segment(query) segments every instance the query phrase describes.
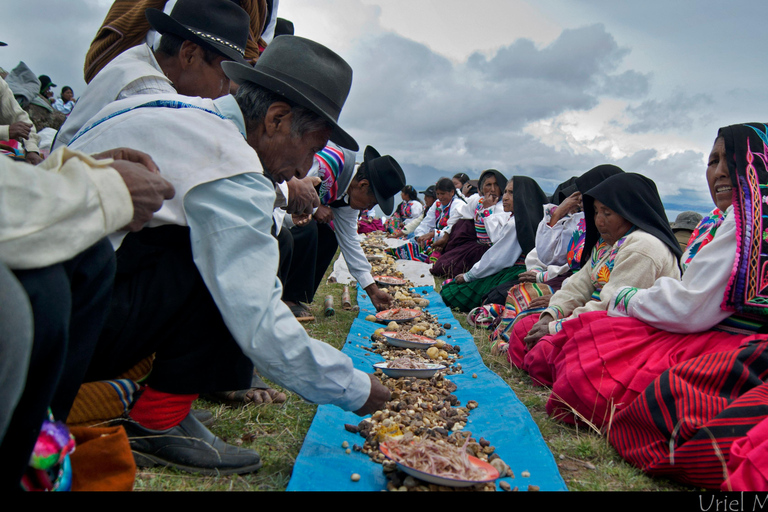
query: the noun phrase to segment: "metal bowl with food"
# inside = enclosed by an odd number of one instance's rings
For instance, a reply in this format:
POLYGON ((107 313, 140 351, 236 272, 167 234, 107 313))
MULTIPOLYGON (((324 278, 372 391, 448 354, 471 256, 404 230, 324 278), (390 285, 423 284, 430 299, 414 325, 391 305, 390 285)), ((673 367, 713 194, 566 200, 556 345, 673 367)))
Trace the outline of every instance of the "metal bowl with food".
POLYGON ((385 331, 382 334, 388 344, 400 348, 423 349, 427 349, 437 343, 437 340, 424 336, 407 332, 385 331))
POLYGON ((376 313, 375 318, 380 322, 389 322, 393 321, 397 323, 406 322, 415 319, 422 315, 422 311, 417 309, 405 308, 393 308, 376 313))
POLYGON ((382 275, 373 276, 375 282, 380 285, 389 286, 401 286, 405 285, 409 282, 405 279, 393 276, 382 275))
POLYGON ((384 374, 393 378, 410 377, 426 379, 431 378, 438 371, 446 369, 445 365, 430 363, 423 363, 413 364, 412 367, 404 367, 392 364, 398 361, 387 361, 374 364, 374 368, 381 369, 384 374))
POLYGON ((446 444, 439 445, 431 441, 423 440, 417 443, 410 443, 398 442, 391 439, 379 445, 381 452, 388 458, 396 463, 399 469, 408 474, 423 481, 439 485, 457 487, 466 487, 493 481, 500 477, 498 470, 488 463, 466 453, 460 448, 446 444))

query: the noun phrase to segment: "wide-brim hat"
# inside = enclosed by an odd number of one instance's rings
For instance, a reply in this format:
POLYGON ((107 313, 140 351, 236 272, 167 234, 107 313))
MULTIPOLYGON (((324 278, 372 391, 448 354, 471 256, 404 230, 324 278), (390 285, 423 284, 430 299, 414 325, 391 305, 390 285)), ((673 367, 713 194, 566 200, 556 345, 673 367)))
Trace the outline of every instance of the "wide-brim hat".
POLYGON ((170 33, 196 44, 213 50, 237 62, 247 64, 244 56, 246 44, 250 33, 250 15, 231 0, 179 0, 169 15, 157 9, 151 8, 145 11, 146 17, 153 29, 162 34, 170 33))
POLYGON ((404 188, 406 181, 403 170, 394 158, 388 155, 382 156, 372 146, 367 146, 364 153, 364 164, 366 168, 367 178, 377 200, 378 204, 385 215, 390 215, 394 208, 394 196, 404 188))
POLYGON ((7 43, 3 42, 0 41, 0 46, 7 46, 7 43))
POLYGON ((675 221, 671 225, 673 231, 682 230, 688 230, 693 231, 697 227, 699 223, 702 219, 702 215, 696 212, 690 211, 686 211, 681 213, 677 216, 675 221))
POLYGON ((351 87, 352 79, 352 69, 341 57, 321 44, 298 36, 284 35, 273 40, 253 67, 229 62, 222 63, 222 68, 229 78, 239 85, 245 82, 252 82, 302 107, 309 109, 324 119, 332 126, 331 141, 345 148, 358 151, 359 147, 356 141, 338 125, 338 119, 351 87))

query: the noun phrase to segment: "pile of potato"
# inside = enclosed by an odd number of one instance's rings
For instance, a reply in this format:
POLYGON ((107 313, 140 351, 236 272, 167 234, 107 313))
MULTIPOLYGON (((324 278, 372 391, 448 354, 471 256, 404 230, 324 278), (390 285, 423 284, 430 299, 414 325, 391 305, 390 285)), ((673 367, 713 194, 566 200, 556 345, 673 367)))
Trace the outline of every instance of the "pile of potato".
MULTIPOLYGON (((445 379, 446 375, 462 373, 460 348, 440 339, 426 350, 397 348, 388 344, 382 334, 385 331, 408 332, 425 336, 433 339, 447 334, 450 324, 441 324, 435 316, 423 311, 420 317, 403 323, 391 322, 373 332, 371 351, 380 354, 387 362, 403 356, 420 361, 444 364, 448 367, 430 379, 402 378, 389 378, 377 369, 376 374, 391 391, 392 397, 384 408, 356 425, 344 425, 348 431, 360 434, 365 440, 362 446, 355 444, 352 449, 368 454, 376 463, 381 463, 389 481, 387 489, 391 491, 427 491, 443 490, 439 486, 422 482, 397 470, 395 463, 385 458, 379 449, 379 442, 385 441, 388 436, 395 436, 411 432, 416 439, 427 438, 452 444, 459 447, 465 445, 471 454, 492 464, 502 476, 513 476, 510 468, 495 452, 494 448, 486 439, 475 440, 470 432, 464 431, 470 411, 479 405, 472 399, 464 407, 453 393, 457 384, 445 379)), ((395 307, 421 309, 429 305, 429 301, 406 286, 380 287, 394 297, 395 307)), ((374 274, 395 276, 394 258, 386 256, 374 265, 374 274)), ((368 255, 381 254, 382 248, 376 236, 369 235, 363 246, 368 255)), ((487 483, 465 489, 495 491, 495 483, 487 483)), ((374 315, 369 315, 365 320, 378 322, 374 315)))

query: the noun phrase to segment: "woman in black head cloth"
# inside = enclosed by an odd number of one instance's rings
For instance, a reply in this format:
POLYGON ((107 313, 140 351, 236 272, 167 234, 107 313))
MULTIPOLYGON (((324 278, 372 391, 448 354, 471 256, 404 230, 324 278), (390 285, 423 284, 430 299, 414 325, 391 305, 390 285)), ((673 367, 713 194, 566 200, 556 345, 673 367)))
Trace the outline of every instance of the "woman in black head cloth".
POLYGON ((505 184, 502 202, 503 211, 485 218, 484 227, 486 234, 492 242, 492 246, 482 256, 466 273, 460 274, 453 281, 442 288, 441 295, 447 306, 467 311, 480 305, 482 297, 491 289, 503 282, 509 281, 525 270, 523 256, 534 248, 536 229, 543 216, 543 205, 547 199, 546 195, 532 178, 525 176, 515 176, 505 184))
MULTIPOLYGON (((487 293, 482 303, 504 305, 510 298, 513 304, 519 305, 515 298, 509 296, 510 288, 520 282, 527 283, 544 283, 551 287, 553 292, 559 290, 564 280, 580 268, 582 250, 586 231, 582 203, 582 194, 612 175, 624 172, 620 168, 609 164, 604 164, 596 167, 578 177, 573 177, 558 185, 549 203, 544 206, 544 216, 539 224, 536 234, 535 253, 530 254, 526 261, 527 270, 519 275, 516 280, 501 284, 487 293)), ((545 294, 530 303, 530 307, 546 307, 551 295, 545 294)), ((492 338, 503 337, 506 344, 506 324, 492 334, 492 338)), ((501 322, 510 321, 515 317, 505 318, 501 322)))
POLYGON ((455 223, 448 237, 445 236, 433 243, 433 249, 443 252, 430 270, 433 275, 451 278, 470 269, 492 245, 485 227, 485 218, 494 213, 502 210, 499 200, 508 180, 498 171, 490 168, 482 173, 479 180, 480 192, 466 199, 466 204, 461 206, 461 219, 455 223))
MULTIPOLYGON (((531 373, 531 359, 525 355, 528 350, 536 351, 534 358, 538 361, 544 359, 551 346, 546 340, 548 336, 557 334, 563 327, 563 323, 582 314, 597 311, 606 311, 617 290, 622 286, 651 287, 658 277, 666 276, 680 279, 679 261, 681 251, 666 217, 663 205, 653 181, 639 174, 631 173, 619 173, 605 180, 585 193, 583 199, 586 224, 586 235, 581 261, 581 270, 568 280, 561 289, 552 296, 550 303, 532 327, 528 317, 515 324, 509 344, 508 358, 513 365, 527 368, 531 373), (524 356, 529 363, 523 363, 524 356)), ((543 384, 551 378, 545 369, 534 377, 543 384)))

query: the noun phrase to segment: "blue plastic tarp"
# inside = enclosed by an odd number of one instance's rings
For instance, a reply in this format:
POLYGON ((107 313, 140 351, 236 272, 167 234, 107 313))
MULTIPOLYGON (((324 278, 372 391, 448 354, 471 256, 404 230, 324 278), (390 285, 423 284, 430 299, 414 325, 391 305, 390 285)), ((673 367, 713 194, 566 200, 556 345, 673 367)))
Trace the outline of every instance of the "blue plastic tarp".
MULTIPOLYGON (((460 363, 464 373, 446 377, 457 384, 458 388, 454 393, 463 405, 474 399, 480 405, 471 412, 465 431, 470 430, 476 439, 483 437, 496 447, 496 452, 513 470, 514 478, 503 478, 523 492, 532 484, 544 491, 562 491, 567 489, 552 455, 528 411, 505 382, 485 366, 469 332, 463 329, 431 286, 415 289, 431 302, 426 311, 438 317, 441 324, 450 323, 451 327, 441 339, 453 345, 460 345, 460 363), (522 478, 523 471, 529 472, 530 477, 522 478)), ((387 481, 381 467, 360 451, 347 454, 342 445, 346 440, 350 448, 355 444, 363 446, 364 438, 343 429, 345 423, 358 424, 362 418, 333 406, 325 405, 319 407, 294 466, 292 477, 288 486, 288 491, 379 491, 385 489, 387 481), (353 472, 362 477, 356 483, 351 480, 353 472)), ((360 314, 354 321, 343 349, 354 361, 355 367, 369 373, 373 372, 372 364, 383 361, 382 357, 363 348, 372 346, 371 335, 381 324, 366 321, 365 317, 376 312, 365 292, 358 292, 360 314)))

